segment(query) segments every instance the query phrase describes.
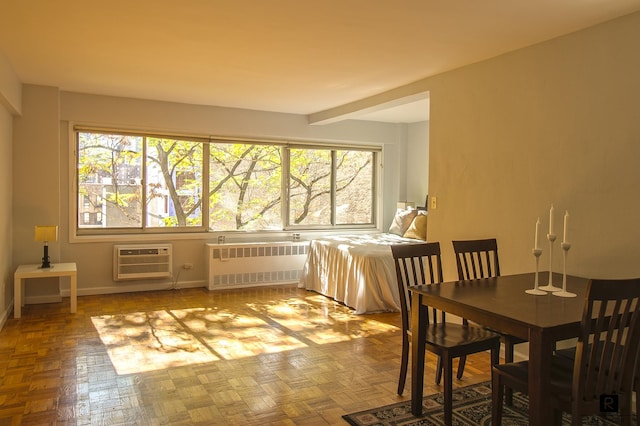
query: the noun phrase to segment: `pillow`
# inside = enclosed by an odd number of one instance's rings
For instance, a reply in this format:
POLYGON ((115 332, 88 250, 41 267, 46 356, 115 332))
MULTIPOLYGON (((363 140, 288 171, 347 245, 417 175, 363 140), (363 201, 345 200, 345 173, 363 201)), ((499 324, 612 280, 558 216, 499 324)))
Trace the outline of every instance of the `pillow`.
POLYGON ((408 238, 424 240, 426 241, 427 221, 427 214, 418 214, 413 220, 409 227, 403 235, 403 237, 408 238))
POLYGON ((417 210, 409 209, 411 210, 398 209, 391 225, 388 232, 399 236, 403 236, 411 224, 413 220, 417 214, 417 210))

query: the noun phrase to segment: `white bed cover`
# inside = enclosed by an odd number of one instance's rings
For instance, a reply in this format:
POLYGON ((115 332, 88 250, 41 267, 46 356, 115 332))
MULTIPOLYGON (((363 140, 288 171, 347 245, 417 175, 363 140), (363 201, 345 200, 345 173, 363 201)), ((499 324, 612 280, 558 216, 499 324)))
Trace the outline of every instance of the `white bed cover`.
POLYGON ((315 291, 345 304, 354 309, 357 314, 400 310, 400 302, 396 279, 396 273, 390 246, 391 244, 425 243, 421 240, 410 239, 386 233, 367 234, 341 235, 312 240, 310 244, 309 254, 304 267, 299 287, 315 291))

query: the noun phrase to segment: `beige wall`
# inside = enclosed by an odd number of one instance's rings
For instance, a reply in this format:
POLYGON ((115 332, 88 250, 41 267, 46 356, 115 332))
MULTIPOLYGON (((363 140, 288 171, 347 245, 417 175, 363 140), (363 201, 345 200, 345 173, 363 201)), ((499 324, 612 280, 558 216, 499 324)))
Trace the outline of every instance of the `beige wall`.
POLYGON ((12 183, 13 162, 13 115, 21 112, 21 87, 13 70, 4 56, 0 51, 0 149, 3 154, 0 158, 0 199, 4 200, 0 206, 0 328, 4 325, 11 310, 13 298, 13 189, 12 183))
MULTIPOLYGON (((566 209, 570 212, 568 272, 587 277, 619 277, 640 276, 640 227, 638 223, 640 199, 640 12, 589 29, 435 77, 424 82, 431 92, 429 195, 438 195, 438 209, 429 212, 429 238, 444 244, 445 278, 454 279, 456 275, 450 240, 494 236, 498 238, 503 273, 533 271, 534 263, 532 253, 535 219, 540 216, 546 233, 550 204, 554 203, 556 211, 556 234, 562 234, 562 214, 566 209)), ((553 268, 560 273, 562 267, 559 245, 556 241, 553 268)), ((548 270, 549 250, 545 240, 541 264, 548 270)))
POLYGON ((11 114, 21 114, 21 104, 22 100, 21 85, 11 65, 2 52, 0 52, 0 105, 4 107, 11 114))
POLYGON ((3 201, 0 205, 0 329, 6 320, 13 298, 13 271, 12 267, 13 249, 12 239, 13 235, 12 190, 12 117, 6 109, 0 106, 0 148, 3 154, 0 158, 0 197, 3 201))
MULTIPOLYGON (((429 127, 429 121, 424 121, 403 125, 397 129, 400 133, 397 139, 399 143, 397 151, 398 157, 397 162, 397 175, 399 192, 395 193, 392 189, 385 188, 385 197, 388 207, 395 208, 397 201, 408 201, 416 203, 416 206, 423 206, 428 193, 429 127)), ((389 223, 384 229, 388 229, 389 223)))
POLYGON ((415 202, 417 206, 423 206, 428 193, 429 183, 429 167, 424 165, 429 165, 429 121, 410 124, 408 127, 406 161, 406 196, 407 200, 415 202))
MULTIPOLYGON (((14 217, 13 222, 13 265, 40 263, 43 252, 43 244, 34 240, 34 225, 59 225, 61 231, 65 230, 65 224, 61 219, 61 174, 68 172, 61 169, 61 155, 59 137, 60 132, 59 105, 59 92, 57 88, 24 85, 22 92, 22 114, 14 118, 13 189, 14 217)), ((49 279, 27 280, 26 294, 30 302, 52 302, 60 300, 57 278, 49 279)), ((52 262, 70 261, 61 249, 61 245, 67 240, 65 233, 59 231, 59 242, 49 242, 49 253, 52 262)), ((68 288, 68 279, 63 279, 61 283, 68 288)))

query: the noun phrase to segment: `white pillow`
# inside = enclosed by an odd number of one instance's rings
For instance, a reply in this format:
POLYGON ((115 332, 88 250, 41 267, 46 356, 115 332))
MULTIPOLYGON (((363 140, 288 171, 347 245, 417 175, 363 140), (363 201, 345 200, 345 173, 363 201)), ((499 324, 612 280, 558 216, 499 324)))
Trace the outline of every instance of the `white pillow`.
POLYGON ((398 209, 391 225, 388 232, 395 235, 403 236, 411 224, 413 220, 417 214, 417 210, 411 209, 410 210, 398 209))

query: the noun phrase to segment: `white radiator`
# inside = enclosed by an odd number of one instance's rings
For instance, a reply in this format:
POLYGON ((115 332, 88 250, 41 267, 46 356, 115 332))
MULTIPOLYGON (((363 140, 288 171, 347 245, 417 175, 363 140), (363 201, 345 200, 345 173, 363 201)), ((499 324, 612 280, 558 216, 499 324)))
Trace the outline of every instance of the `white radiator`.
POLYGON ((290 283, 298 282, 308 253, 309 245, 308 241, 291 242, 207 244, 206 250, 208 273, 208 286, 209 290, 290 283))
POLYGON ((113 255, 113 279, 116 281, 157 278, 172 278, 172 244, 155 244, 153 245, 115 245, 113 255))

